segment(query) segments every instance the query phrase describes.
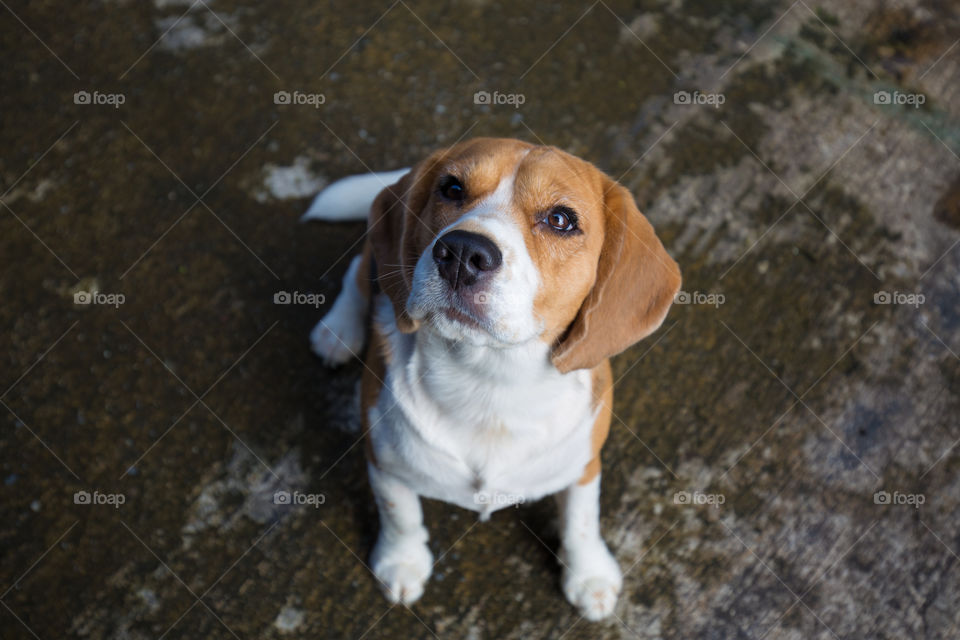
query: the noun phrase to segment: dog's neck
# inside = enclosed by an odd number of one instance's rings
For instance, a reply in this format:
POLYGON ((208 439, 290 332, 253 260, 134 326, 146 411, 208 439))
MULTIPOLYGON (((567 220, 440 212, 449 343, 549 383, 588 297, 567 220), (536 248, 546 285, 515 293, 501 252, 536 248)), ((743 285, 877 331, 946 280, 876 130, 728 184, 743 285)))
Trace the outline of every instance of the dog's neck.
POLYGON ((392 308, 388 301, 382 300, 377 303, 375 321, 379 330, 384 332, 395 364, 394 368, 415 389, 442 414, 464 416, 467 423, 479 424, 496 422, 501 418, 519 414, 533 416, 554 412, 559 398, 590 389, 590 372, 583 370, 562 375, 550 362, 550 345, 535 339, 517 345, 483 346, 446 338, 424 324, 413 333, 402 334, 397 331, 392 308))
POLYGON ((416 365, 424 370, 454 368, 462 375, 480 380, 486 385, 511 387, 519 383, 528 388, 538 380, 548 379, 560 375, 550 362, 550 350, 548 345, 536 339, 513 345, 476 345, 466 341, 451 339, 443 336, 428 326, 423 326, 413 335, 416 365))

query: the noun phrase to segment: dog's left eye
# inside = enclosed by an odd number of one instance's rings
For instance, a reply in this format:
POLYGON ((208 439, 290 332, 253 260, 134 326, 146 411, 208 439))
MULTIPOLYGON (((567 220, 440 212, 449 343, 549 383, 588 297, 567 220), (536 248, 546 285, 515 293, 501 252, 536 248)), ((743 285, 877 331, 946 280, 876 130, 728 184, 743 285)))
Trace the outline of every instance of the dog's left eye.
POLYGON ((563 233, 569 233, 577 230, 577 216, 575 212, 569 208, 560 206, 554 208, 548 212, 544 221, 554 230, 563 233))
POLYGON ((465 189, 462 183, 454 176, 448 175, 443 178, 440 182, 438 189, 440 193, 443 197, 456 202, 462 202, 465 197, 465 189))

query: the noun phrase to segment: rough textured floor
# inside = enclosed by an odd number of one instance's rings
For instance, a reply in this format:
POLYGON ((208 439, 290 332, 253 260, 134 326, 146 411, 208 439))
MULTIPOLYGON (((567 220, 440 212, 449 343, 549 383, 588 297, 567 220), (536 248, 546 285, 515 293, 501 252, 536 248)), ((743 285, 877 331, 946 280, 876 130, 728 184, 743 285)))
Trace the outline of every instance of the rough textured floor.
POLYGON ((186 0, 63 2, 0 1, 0 257, 0 435, 3 483, 0 510, 0 636, 7 638, 547 638, 954 639, 960 636, 960 84, 960 15, 952 2, 605 0, 563 3, 414 0, 393 2, 186 0), (552 143, 592 161, 629 186, 683 269, 685 297, 658 332, 617 359, 616 419, 604 455, 603 531, 627 574, 616 617, 597 625, 580 619, 559 592, 550 501, 500 512, 481 526, 470 513, 433 502, 425 507, 439 561, 423 599, 410 609, 388 606, 364 565, 376 531, 352 397, 360 365, 327 371, 307 352, 307 333, 326 307, 274 304, 276 292, 322 293, 330 304, 364 225, 297 224, 311 194, 341 175, 406 166, 438 146, 480 134, 552 143), (322 496, 322 505, 275 505, 277 490, 322 496), (497 104, 476 104, 477 91, 498 92, 497 104))

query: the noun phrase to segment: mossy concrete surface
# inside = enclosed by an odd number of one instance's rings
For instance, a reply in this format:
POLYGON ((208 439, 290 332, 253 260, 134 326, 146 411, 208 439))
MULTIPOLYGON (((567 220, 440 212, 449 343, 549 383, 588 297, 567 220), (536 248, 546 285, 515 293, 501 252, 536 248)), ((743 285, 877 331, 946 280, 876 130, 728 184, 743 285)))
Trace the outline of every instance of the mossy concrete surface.
POLYGON ((0 257, 0 441, 3 482, 0 509, 0 635, 4 638, 552 638, 951 639, 960 637, 960 82, 960 16, 950 3, 662 0, 532 3, 403 0, 393 3, 200 0, 5 1, 0 8, 0 257), (684 295, 657 333, 616 359, 616 416, 604 453, 602 530, 626 573, 617 615, 600 624, 581 619, 560 594, 551 500, 496 513, 488 524, 448 504, 424 505, 438 566, 422 600, 409 609, 387 605, 365 565, 378 526, 366 479, 354 392, 361 365, 326 370, 308 353, 306 335, 334 298, 363 224, 298 224, 312 193, 342 175, 407 166, 435 148, 477 135, 509 136, 556 145, 594 162, 630 187, 684 272, 684 295), (281 292, 316 294, 291 305, 274 302, 281 292), (277 491, 298 495, 309 504, 277 504, 277 491))

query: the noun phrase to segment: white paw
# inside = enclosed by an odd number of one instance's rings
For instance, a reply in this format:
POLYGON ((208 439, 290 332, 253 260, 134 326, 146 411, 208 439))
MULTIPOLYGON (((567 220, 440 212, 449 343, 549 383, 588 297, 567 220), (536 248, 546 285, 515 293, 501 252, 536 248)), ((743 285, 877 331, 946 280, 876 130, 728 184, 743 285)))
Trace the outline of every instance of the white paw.
POLYGON ((311 348, 327 365, 332 366, 345 363, 354 357, 361 357, 364 340, 363 318, 345 317, 350 314, 338 313, 336 307, 315 326, 310 335, 311 348))
POLYGON ((382 536, 378 540, 371 557, 371 568, 379 583, 382 591, 389 602, 407 605, 414 603, 422 596, 425 584, 432 571, 433 561, 432 555, 427 545, 418 539, 400 542, 386 542, 382 536))
POLYGON ((610 615, 613 611, 619 595, 620 587, 604 578, 592 577, 583 581, 573 580, 564 582, 564 592, 569 602, 575 606, 584 617, 591 621, 598 621, 610 615))
POLYGON ((622 577, 618 566, 606 546, 600 543, 598 547, 585 551, 581 550, 571 558, 568 554, 567 566, 563 569, 562 585, 564 593, 569 602, 574 605, 585 618, 592 621, 602 620, 613 612, 622 586, 622 577))

